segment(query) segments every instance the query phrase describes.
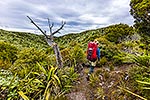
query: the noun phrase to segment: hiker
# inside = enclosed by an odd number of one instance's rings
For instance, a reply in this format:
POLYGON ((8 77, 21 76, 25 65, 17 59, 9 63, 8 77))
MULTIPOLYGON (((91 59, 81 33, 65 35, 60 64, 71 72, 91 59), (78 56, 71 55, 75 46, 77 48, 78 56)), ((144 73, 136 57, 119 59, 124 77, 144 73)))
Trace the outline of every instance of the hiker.
POLYGON ((89 73, 88 74, 88 78, 87 76, 88 80, 90 75, 92 72, 93 74, 94 68, 96 65, 97 61, 101 60, 100 59, 100 53, 99 42, 96 40, 92 41, 94 42, 89 42, 88 44, 87 57, 88 61, 89 59, 90 66, 89 73))

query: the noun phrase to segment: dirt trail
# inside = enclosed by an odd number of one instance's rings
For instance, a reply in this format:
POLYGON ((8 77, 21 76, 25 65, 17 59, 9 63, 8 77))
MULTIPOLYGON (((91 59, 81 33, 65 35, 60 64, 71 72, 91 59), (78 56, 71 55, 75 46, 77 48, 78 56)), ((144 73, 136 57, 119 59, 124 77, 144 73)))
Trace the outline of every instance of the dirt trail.
MULTIPOLYGON (((86 76, 87 78, 87 74, 86 74, 89 69, 88 68, 84 68, 82 72, 82 74, 78 82, 75 86, 71 93, 68 95, 69 99, 70 100, 110 100, 114 99, 115 100, 114 94, 115 95, 119 95, 117 94, 118 88, 117 86, 121 84, 122 80, 125 80, 127 77, 126 73, 125 75, 127 69, 126 65, 119 68, 116 68, 112 71, 108 70, 110 69, 105 67, 103 68, 96 68, 94 69, 94 73, 98 72, 99 70, 104 71, 98 76, 100 81, 97 85, 98 87, 102 87, 104 94, 103 92, 103 97, 100 97, 104 99, 98 99, 94 97, 96 97, 94 93, 95 92, 94 88, 90 88, 89 85, 90 81, 87 81, 86 76)), ((97 88, 96 86, 95 89, 97 88)))
POLYGON ((84 69, 83 69, 80 76, 78 83, 77 82, 71 93, 68 95, 69 99, 70 100, 87 100, 86 91, 87 93, 86 87, 88 87, 88 83, 86 77, 87 76, 84 71, 86 70, 84 69))

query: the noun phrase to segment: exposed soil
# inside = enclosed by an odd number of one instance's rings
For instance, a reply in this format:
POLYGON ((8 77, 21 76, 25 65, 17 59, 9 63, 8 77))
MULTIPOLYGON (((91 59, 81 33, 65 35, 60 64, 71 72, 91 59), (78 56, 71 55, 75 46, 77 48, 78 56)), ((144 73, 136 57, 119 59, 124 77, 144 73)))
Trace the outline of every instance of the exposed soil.
POLYGON ((121 93, 118 87, 118 86, 123 85, 124 81, 127 81, 128 79, 128 74, 126 72, 128 68, 131 65, 124 65, 117 68, 113 68, 115 69, 111 71, 110 69, 106 67, 102 67, 100 68, 96 67, 93 74, 98 73, 99 82, 97 83, 96 83, 95 87, 91 87, 90 85, 90 81, 91 80, 87 81, 87 73, 89 69, 90 68, 84 67, 83 69, 81 73, 81 74, 80 78, 78 82, 73 89, 71 93, 67 95, 68 99, 71 100, 116 100, 120 99, 127 100, 129 100, 124 97, 124 94, 121 93), (95 94, 95 90, 100 87, 101 87, 103 91, 103 93, 99 96, 95 94))

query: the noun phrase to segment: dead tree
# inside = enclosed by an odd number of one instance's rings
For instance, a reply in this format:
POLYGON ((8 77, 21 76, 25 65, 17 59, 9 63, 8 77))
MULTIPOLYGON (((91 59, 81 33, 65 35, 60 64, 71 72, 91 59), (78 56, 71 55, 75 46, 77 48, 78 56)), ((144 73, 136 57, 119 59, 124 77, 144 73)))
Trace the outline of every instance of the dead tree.
POLYGON ((30 20, 32 24, 33 24, 42 32, 46 39, 46 41, 50 47, 51 46, 53 49, 56 57, 56 61, 59 68, 63 67, 63 64, 61 54, 58 46, 56 42, 54 42, 53 38, 56 33, 61 33, 59 32, 62 28, 63 30, 63 28, 66 23, 67 22, 62 22, 62 23, 61 27, 57 29, 57 30, 53 32, 52 29, 54 25, 53 22, 51 25, 49 19, 48 20, 49 27, 50 33, 50 35, 48 35, 47 36, 46 31, 43 31, 29 16, 27 16, 30 20))

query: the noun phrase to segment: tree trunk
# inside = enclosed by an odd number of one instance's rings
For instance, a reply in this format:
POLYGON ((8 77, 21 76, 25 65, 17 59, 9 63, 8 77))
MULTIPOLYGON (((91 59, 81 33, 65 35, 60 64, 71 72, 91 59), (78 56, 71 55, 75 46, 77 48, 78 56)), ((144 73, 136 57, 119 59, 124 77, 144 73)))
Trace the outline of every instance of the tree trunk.
POLYGON ((56 59, 57 64, 59 68, 63 67, 63 64, 61 54, 58 46, 57 43, 53 42, 49 39, 47 39, 47 41, 48 45, 52 47, 54 51, 56 59))
POLYGON ((53 46, 54 51, 55 53, 57 64, 59 68, 63 67, 62 59, 60 51, 58 45, 57 44, 53 46))

